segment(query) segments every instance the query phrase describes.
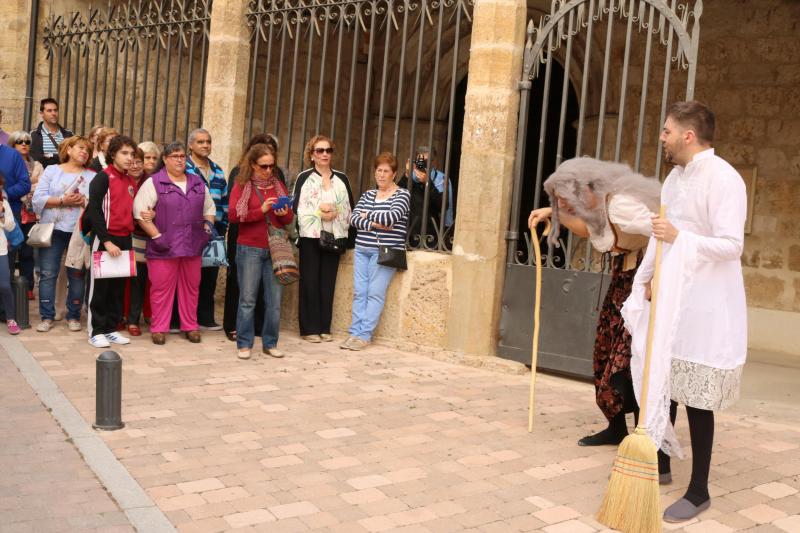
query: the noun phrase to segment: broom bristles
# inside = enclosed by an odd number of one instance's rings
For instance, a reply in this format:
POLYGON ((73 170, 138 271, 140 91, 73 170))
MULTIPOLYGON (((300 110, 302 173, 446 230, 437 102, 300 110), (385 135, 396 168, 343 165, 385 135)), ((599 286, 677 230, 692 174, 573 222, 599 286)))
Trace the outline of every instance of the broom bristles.
POLYGON ((628 435, 621 443, 613 467, 606 493, 597 517, 598 521, 603 524, 626 533, 658 533, 662 531, 662 520, 660 506, 659 481, 657 448, 644 429, 637 427, 633 434, 628 435))

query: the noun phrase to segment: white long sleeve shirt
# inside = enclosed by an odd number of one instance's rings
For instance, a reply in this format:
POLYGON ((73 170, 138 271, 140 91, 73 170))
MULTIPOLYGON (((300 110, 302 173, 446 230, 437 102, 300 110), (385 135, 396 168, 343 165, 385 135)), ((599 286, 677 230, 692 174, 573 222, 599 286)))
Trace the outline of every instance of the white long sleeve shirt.
MULTIPOLYGON (((682 264, 684 269, 692 269, 685 275, 692 280, 680 304, 681 308, 677 314, 672 337, 672 353, 674 357, 720 369, 732 369, 744 363, 747 351, 747 309, 740 257, 743 251, 744 233, 747 205, 745 185, 740 175, 732 166, 708 149, 695 155, 692 161, 684 167, 676 166, 667 177, 662 189, 662 203, 667 205, 667 218, 679 231, 676 243, 688 234, 693 244, 693 265, 682 264)), ((644 284, 653 277, 656 242, 652 239, 635 279, 635 284, 644 284)), ((673 247, 665 243, 663 252, 665 260, 673 247)), ((660 294, 671 289, 662 283, 660 294)))

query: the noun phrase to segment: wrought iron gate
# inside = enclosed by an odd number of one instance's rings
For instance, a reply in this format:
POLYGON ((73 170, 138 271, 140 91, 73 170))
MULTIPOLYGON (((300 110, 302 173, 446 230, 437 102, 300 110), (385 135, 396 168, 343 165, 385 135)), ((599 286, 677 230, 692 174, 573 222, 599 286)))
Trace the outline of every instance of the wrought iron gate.
MULTIPOLYGON (((247 135, 263 131, 274 132, 281 141, 280 165, 286 165, 293 176, 304 167, 303 148, 307 140, 318 132, 332 137, 337 145, 334 165, 347 174, 356 193, 374 186, 370 161, 380 151, 392 151, 400 161, 399 177, 407 158, 413 162, 416 145, 430 146, 439 154, 436 168, 445 173, 444 191, 457 182, 463 109, 456 105, 465 88, 471 30, 472 0, 250 0, 247 23, 252 27, 252 59, 248 100, 247 135)), ((452 228, 447 211, 454 198, 445 192, 440 213, 427 213, 428 201, 422 216, 421 237, 411 246, 443 251, 452 245, 452 228)))
POLYGON ((533 243, 525 221, 530 210, 548 204, 541 183, 563 159, 580 155, 627 162, 646 175, 661 176, 661 148, 658 139, 669 101, 692 98, 697 62, 702 0, 634 0, 553 0, 551 12, 542 17, 538 27, 529 22, 524 56, 513 199, 507 239, 507 262, 498 352, 502 356, 524 362, 530 361, 535 273, 533 246, 541 246, 543 254, 541 329, 539 367, 587 377, 592 375, 592 351, 599 308, 608 285, 600 255, 593 253, 589 243, 564 231, 556 249, 543 239, 533 243), (556 79, 555 92, 550 89, 556 79))
POLYGON ((189 131, 202 123, 202 115, 210 18, 211 0, 130 0, 103 10, 98 9, 51 16, 44 29, 44 45, 49 63, 47 94, 60 102, 60 122, 77 133, 85 133, 97 123, 113 128, 140 141, 168 142, 177 139, 185 139, 189 131))

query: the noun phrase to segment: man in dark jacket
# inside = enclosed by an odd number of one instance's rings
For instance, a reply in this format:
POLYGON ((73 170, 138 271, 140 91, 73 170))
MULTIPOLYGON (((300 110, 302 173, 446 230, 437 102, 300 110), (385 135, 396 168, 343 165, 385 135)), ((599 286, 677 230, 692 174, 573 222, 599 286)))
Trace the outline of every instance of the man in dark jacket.
POLYGON ((58 102, 52 98, 45 98, 40 101, 40 112, 42 120, 35 129, 30 132, 32 141, 30 155, 35 160, 40 162, 43 167, 59 163, 58 147, 63 140, 74 135, 73 131, 63 128, 58 122, 58 115, 59 111, 58 102))

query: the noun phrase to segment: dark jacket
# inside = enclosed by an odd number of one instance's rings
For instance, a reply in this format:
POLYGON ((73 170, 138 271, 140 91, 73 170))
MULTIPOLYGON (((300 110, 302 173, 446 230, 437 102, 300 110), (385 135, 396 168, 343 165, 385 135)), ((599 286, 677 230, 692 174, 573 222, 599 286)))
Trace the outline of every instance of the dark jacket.
MULTIPOLYGON (((43 122, 40 122, 36 128, 30 132, 32 141, 31 144, 30 157, 35 160, 40 162, 45 169, 49 165, 61 163, 57 153, 51 157, 45 157, 43 149, 43 122)), ((59 125, 60 132, 65 139, 74 135, 72 131, 66 129, 59 125)))

